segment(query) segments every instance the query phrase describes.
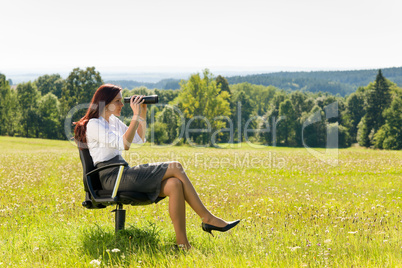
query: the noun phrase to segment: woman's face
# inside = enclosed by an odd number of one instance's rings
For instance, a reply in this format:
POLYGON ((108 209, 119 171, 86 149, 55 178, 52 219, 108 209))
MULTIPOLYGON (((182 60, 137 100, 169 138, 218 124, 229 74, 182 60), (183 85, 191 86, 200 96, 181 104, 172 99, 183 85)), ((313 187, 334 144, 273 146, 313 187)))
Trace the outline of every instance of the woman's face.
POLYGON ((122 95, 120 91, 116 96, 112 101, 112 102, 107 105, 106 106, 106 110, 112 114, 116 116, 120 116, 122 108, 124 105, 122 95))

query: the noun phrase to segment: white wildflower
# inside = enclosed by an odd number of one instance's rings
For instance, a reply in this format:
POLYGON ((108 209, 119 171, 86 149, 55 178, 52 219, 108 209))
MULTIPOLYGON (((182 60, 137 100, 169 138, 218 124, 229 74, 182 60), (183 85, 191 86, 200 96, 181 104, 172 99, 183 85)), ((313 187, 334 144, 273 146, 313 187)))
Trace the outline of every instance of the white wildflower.
POLYGON ((116 248, 111 250, 114 254, 115 253, 120 252, 120 249, 116 248))
POLYGON ((95 259, 91 261, 90 264, 91 265, 96 266, 100 266, 101 263, 102 262, 96 259, 95 259))

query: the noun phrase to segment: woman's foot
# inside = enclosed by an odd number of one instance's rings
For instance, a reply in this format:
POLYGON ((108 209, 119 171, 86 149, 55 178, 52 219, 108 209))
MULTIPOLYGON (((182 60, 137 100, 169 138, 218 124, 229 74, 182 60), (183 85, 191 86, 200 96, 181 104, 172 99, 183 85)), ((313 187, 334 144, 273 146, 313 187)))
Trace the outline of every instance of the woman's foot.
POLYGON ((224 227, 229 223, 215 216, 213 216, 208 218, 203 218, 202 221, 203 223, 211 225, 218 227, 224 227))
POLYGON ((187 251, 191 249, 191 245, 187 243, 188 244, 178 244, 173 247, 174 249, 178 251, 179 250, 183 250, 187 251))
POLYGON ((209 233, 213 236, 212 232, 213 230, 221 232, 225 232, 231 229, 237 225, 240 221, 241 220, 235 220, 237 221, 229 222, 226 226, 222 227, 219 227, 212 225, 204 223, 203 222, 201 226, 203 230, 204 231, 209 233))

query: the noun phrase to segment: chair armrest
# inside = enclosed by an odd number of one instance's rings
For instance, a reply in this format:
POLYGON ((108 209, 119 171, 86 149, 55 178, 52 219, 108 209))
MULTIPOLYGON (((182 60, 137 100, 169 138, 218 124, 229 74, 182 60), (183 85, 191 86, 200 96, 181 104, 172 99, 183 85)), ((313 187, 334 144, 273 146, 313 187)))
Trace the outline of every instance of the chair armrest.
POLYGON ((119 170, 116 180, 114 188, 112 194, 111 198, 115 199, 121 180, 122 174, 123 174, 124 166, 125 165, 121 165, 119 169, 119 170))
POLYGON ((101 203, 108 202, 116 202, 117 200, 116 195, 117 197, 117 192, 119 187, 123 171, 125 166, 129 166, 128 165, 127 163, 116 163, 108 165, 96 169, 91 171, 86 174, 87 180, 87 185, 90 193, 95 202, 101 203), (102 170, 111 167, 120 167, 111 198, 101 198, 97 197, 93 188, 91 181, 91 179, 89 178, 91 174, 97 173, 102 170))
POLYGON ((86 176, 88 176, 92 174, 96 173, 107 168, 123 166, 128 166, 128 164, 126 163, 115 163, 107 165, 106 165, 95 169, 87 173, 86 172, 86 176))

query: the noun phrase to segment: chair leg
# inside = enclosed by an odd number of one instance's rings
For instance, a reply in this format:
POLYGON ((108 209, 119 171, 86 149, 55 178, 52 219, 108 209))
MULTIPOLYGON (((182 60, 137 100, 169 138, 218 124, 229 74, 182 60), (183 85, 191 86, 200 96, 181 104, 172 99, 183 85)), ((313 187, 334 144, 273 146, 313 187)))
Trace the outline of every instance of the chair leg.
POLYGON ((126 215, 126 210, 123 209, 123 205, 122 204, 118 204, 118 208, 117 208, 111 212, 115 212, 115 231, 116 233, 121 230, 124 230, 126 215))

